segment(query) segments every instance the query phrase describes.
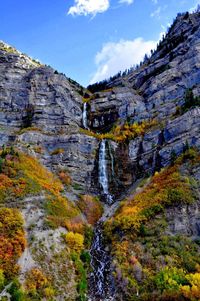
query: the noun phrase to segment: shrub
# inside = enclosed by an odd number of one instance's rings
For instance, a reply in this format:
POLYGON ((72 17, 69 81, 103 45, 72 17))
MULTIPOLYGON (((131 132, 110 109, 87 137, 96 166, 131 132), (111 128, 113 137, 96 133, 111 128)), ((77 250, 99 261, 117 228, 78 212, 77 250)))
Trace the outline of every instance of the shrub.
POLYGON ((27 301, 27 299, 24 292, 23 291, 19 282, 17 279, 14 279, 14 280, 11 285, 9 289, 8 290, 9 294, 10 292, 11 297, 11 301, 27 301))
POLYGON ((48 281, 46 277, 42 272, 42 271, 37 268, 34 268, 27 272, 26 277, 25 283, 25 287, 28 293, 35 293, 40 291, 46 287, 48 283, 48 281))
POLYGON ((114 219, 107 222, 107 230, 111 225, 114 229, 119 228, 126 231, 132 228, 136 231, 139 231, 141 224, 153 217, 157 214, 163 211, 164 207, 177 205, 179 203, 185 203, 187 204, 192 202, 195 200, 194 195, 187 178, 185 178, 180 174, 179 169, 179 165, 183 160, 178 159, 175 165, 167 168, 157 173, 152 177, 151 182, 147 185, 143 191, 136 194, 133 199, 129 198, 128 202, 122 203, 121 207, 117 212, 114 219))
POLYGON ((78 203, 78 205, 83 214, 85 215, 87 220, 89 224, 94 225, 100 218, 102 214, 103 210, 102 206, 98 199, 95 197, 88 195, 82 195, 81 197, 80 195, 80 200, 78 203))
POLYGON ((193 107, 200 106, 200 97, 195 97, 191 88, 190 88, 186 90, 184 98, 185 102, 182 108, 183 113, 189 109, 193 107))
POLYGON ((186 283, 187 283, 186 278, 185 272, 181 269, 177 269, 176 267, 166 267, 158 273, 155 277, 155 283, 157 288, 162 292, 166 290, 178 291, 180 286, 186 283))
POLYGON ((66 239, 67 244, 69 247, 71 251, 76 251, 74 252, 80 253, 83 248, 84 239, 83 235, 82 235, 78 233, 68 232, 66 235, 65 239, 66 239))
POLYGON ((181 290, 185 298, 186 298, 193 301, 194 300, 199 300, 200 298, 200 273, 196 273, 194 274, 190 274, 186 276, 187 281, 188 279, 189 284, 181 287, 181 290))
POLYGON ((61 226, 65 227, 69 227, 68 226, 73 219, 78 216, 80 212, 79 211, 67 198, 60 196, 62 195, 58 195, 56 196, 49 196, 47 201, 45 205, 45 207, 47 214, 47 221, 49 225, 53 228, 56 228, 61 226))
POLYGON ((2 290, 4 286, 5 280, 4 274, 2 269, 0 269, 0 290, 2 290))
POLYGON ((25 234, 23 228, 23 219, 21 213, 16 209, 0 208, 0 269, 3 269, 5 277, 11 278, 17 274, 19 269, 17 263, 16 265, 17 260, 21 255, 25 248, 26 244, 25 234))
POLYGON ((147 121, 143 121, 140 123, 134 122, 136 123, 130 124, 126 122, 122 125, 117 125, 113 127, 113 128, 110 132, 101 134, 97 133, 95 133, 89 130, 81 129, 81 132, 90 136, 96 137, 96 138, 101 140, 104 139, 110 139, 117 142, 123 142, 136 138, 136 137, 144 135, 148 129, 158 124, 156 120, 149 120, 147 121))
POLYGON ((68 186, 72 184, 72 180, 68 173, 63 171, 62 170, 59 174, 59 177, 61 181, 64 185, 68 186))
POLYGON ((64 153, 64 149, 60 148, 59 148, 55 149, 55 150, 51 152, 51 155, 55 155, 62 154, 64 153))

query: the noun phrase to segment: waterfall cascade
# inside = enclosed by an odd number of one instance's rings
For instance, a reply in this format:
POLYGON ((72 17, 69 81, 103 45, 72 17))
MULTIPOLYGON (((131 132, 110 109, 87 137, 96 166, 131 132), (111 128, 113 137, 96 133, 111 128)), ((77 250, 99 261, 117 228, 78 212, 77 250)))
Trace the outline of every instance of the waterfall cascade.
POLYGON ((109 189, 108 172, 107 167, 106 150, 106 140, 103 139, 100 144, 99 153, 99 182, 103 190, 103 192, 106 198, 106 202, 107 200, 108 204, 112 204, 113 200, 113 199, 110 193, 109 194, 109 189))
MULTIPOLYGON (((90 286, 88 300, 91 301, 114 301, 114 291, 113 278, 111 272, 111 259, 108 251, 104 242, 103 231, 103 219, 98 222, 95 228, 93 242, 90 250, 92 271, 90 275, 90 286)), ((99 151, 98 179, 100 185, 101 185, 103 193, 106 199, 107 207, 108 205, 109 209, 113 202, 113 198, 109 192, 109 182, 108 178, 107 153, 106 147, 107 141, 103 139, 100 144, 99 151)), ((84 103, 83 108, 82 121, 85 129, 89 129, 87 119, 87 103, 84 103)), ((113 158, 109 144, 108 152, 112 162, 112 177, 114 174, 114 164, 113 158)))
POLYGON ((110 269, 111 262, 109 254, 105 247, 103 239, 102 228, 103 224, 100 220, 97 225, 95 230, 93 243, 91 249, 91 266, 93 270, 90 277, 90 294, 89 301, 111 301, 115 299, 113 299, 114 291, 114 286, 110 269))
POLYGON ((88 129, 87 114, 87 104, 85 101, 83 105, 83 110, 82 117, 83 127, 86 129, 88 129))

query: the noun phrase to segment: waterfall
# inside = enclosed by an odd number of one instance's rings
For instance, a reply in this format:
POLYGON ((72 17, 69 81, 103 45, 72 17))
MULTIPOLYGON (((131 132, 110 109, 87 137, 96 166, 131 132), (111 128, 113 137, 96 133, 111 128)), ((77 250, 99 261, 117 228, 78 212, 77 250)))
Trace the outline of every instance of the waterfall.
MULTIPOLYGON (((100 219, 95 228, 92 245, 90 250, 92 271, 90 275, 89 295, 88 301, 114 301, 115 290, 114 279, 112 273, 112 262, 109 249, 106 245, 103 230, 105 219, 107 214, 100 219)), ((98 180, 101 187, 106 200, 105 208, 108 207, 109 211, 113 202, 113 198, 109 192, 108 167, 108 162, 107 160, 108 156, 111 160, 112 175, 114 175, 114 158, 113 158, 110 146, 104 138, 100 143, 99 149, 99 153, 98 180)))
POLYGON ((108 203, 111 204, 113 201, 112 197, 109 193, 108 183, 109 185, 108 178, 107 162, 106 157, 106 140, 103 139, 100 144, 99 155, 99 183, 101 186, 103 190, 103 192, 105 196, 108 203))
POLYGON ((93 270, 90 277, 90 290, 89 301, 114 301, 114 293, 115 289, 111 271, 111 261, 110 256, 104 244, 103 233, 102 235, 103 230, 102 229, 103 225, 101 221, 97 225, 95 230, 93 243, 91 249, 90 253, 91 257, 91 266, 93 270))
POLYGON ((113 178, 115 176, 114 165, 114 159, 111 147, 110 143, 108 143, 109 157, 110 155, 111 162, 112 176, 113 178))
POLYGON ((87 116, 87 104, 85 101, 83 105, 83 110, 82 117, 83 127, 86 129, 88 129, 87 116))

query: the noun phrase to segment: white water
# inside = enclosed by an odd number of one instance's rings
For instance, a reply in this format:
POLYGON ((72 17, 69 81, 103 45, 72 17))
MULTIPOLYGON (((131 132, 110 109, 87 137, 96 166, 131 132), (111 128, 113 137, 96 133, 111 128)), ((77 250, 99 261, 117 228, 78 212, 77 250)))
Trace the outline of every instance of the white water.
POLYGON ((106 197, 108 203, 111 204, 113 201, 112 197, 109 193, 109 191, 108 184, 109 186, 108 177, 107 165, 106 154, 106 140, 103 139, 101 142, 99 152, 99 182, 103 190, 103 192, 106 197))
POLYGON ((88 129, 87 116, 87 104, 85 101, 83 107, 82 119, 83 125, 85 129, 88 129))
POLYGON ((109 154, 111 161, 112 176, 113 178, 115 176, 114 165, 114 158, 112 152, 111 146, 109 142, 108 141, 108 146, 109 154))
POLYGON ((91 255, 91 266, 93 270, 91 274, 90 281, 90 288, 91 286, 89 300, 87 301, 110 301, 114 300, 113 297, 113 290, 114 288, 112 284, 110 265, 111 264, 110 257, 108 253, 105 249, 102 232, 102 225, 101 220, 97 225, 95 230, 93 243, 91 249, 90 253, 91 255))

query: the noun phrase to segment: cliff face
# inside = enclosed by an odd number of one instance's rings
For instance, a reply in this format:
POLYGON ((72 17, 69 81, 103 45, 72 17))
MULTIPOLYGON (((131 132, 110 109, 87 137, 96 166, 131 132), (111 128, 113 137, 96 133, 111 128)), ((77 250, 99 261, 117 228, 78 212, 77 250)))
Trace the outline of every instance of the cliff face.
POLYGON ((93 150, 96 145, 94 139, 79 134, 82 121, 82 96, 78 93, 84 89, 77 84, 72 82, 63 75, 59 74, 51 68, 37 63, 26 56, 19 53, 12 48, 8 48, 2 43, 0 49, 0 83, 1 98, 0 107, 0 113, 1 137, 0 142, 1 146, 13 143, 21 148, 26 149, 29 147, 29 151, 40 158, 43 163, 50 168, 57 170, 58 166, 68 168, 74 180, 85 185, 88 177, 92 170, 91 166, 94 161, 93 155, 93 150), (39 145, 40 149, 40 154, 36 152, 39 145))
MULTIPOLYGON (((128 75, 108 84, 108 90, 97 92, 91 96, 87 106, 88 124, 92 130, 108 131, 115 121, 122 123, 127 119, 130 123, 151 119, 156 119, 159 125, 156 129, 150 130, 143 136, 131 141, 126 148, 127 164, 149 171, 154 170, 156 162, 159 168, 168 164, 172 150, 178 155, 182 152, 186 141, 191 145, 199 147, 199 108, 194 109, 189 112, 180 114, 178 110, 184 102, 184 94, 188 88, 192 88, 195 96, 200 95, 200 60, 199 41, 200 37, 199 20, 199 13, 191 15, 183 15, 178 17, 166 37, 152 57, 142 67, 128 75)), ((86 91, 77 84, 71 82, 63 75, 59 74, 49 67, 40 65, 24 55, 6 51, 2 44, 0 55, 1 80, 0 84, 1 92, 0 115, 1 129, 1 145, 14 141, 21 147, 31 146, 29 150, 33 152, 39 143, 42 148, 41 154, 36 153, 37 157, 47 166, 55 171, 58 165, 66 166, 75 182, 84 187, 86 182, 89 190, 94 189, 92 177, 95 169, 95 160, 98 156, 98 140, 79 132, 82 125, 82 116, 83 104, 81 94, 86 91), (53 152, 60 148, 60 153, 53 152)), ((112 152, 116 163, 124 151, 124 146, 114 145, 112 152)), ((118 180, 124 185, 131 184, 135 179, 134 168, 129 168, 129 181, 118 180)), ((123 172, 116 167, 116 175, 123 172)))
MULTIPOLYGON (((0 145, 2 149, 0 155, 0 207, 17 208, 22 212, 25 222, 25 235, 28 245, 23 244, 22 248, 24 252, 19 261, 21 268, 20 281, 24 283, 27 273, 33 268, 40 267, 51 280, 51 286, 44 286, 48 291, 43 291, 43 297, 50 301, 48 294, 55 295, 56 300, 75 300, 79 294, 82 299, 87 290, 85 286, 86 278, 81 264, 88 265, 87 257, 84 252, 82 264, 79 257, 66 252, 66 232, 76 232, 85 237, 87 250, 91 243, 91 225, 95 224, 102 212, 101 206, 95 197, 105 194, 101 200, 115 202, 130 194, 132 199, 127 199, 127 204, 131 204, 139 179, 151 176, 175 162, 176 158, 191 149, 200 150, 200 25, 200 13, 179 15, 164 40, 159 44, 158 48, 147 61, 136 70, 107 83, 106 90, 91 93, 73 81, 49 67, 41 64, 3 43, 0 43, 0 145), (84 129, 83 116, 86 116, 89 129, 84 129), (52 173, 45 172, 40 166, 39 162, 52 173), (100 174, 100 158, 101 160, 102 174, 100 174), (34 179, 30 171, 33 166, 34 179), (34 157, 36 161, 31 161, 30 156, 34 157), (13 148, 20 152, 15 154, 13 148), (83 115, 84 108, 88 111, 83 115), (102 148, 102 138, 105 143, 102 148)), ((150 232, 151 221, 147 230, 152 239, 149 243, 153 244, 159 224, 164 231, 159 234, 171 237, 178 234, 197 239, 200 233, 199 216, 199 156, 192 154, 196 161, 187 166, 184 160, 177 169, 183 177, 188 177, 187 184, 191 186, 197 197, 193 203, 168 204, 165 213, 157 212, 156 222, 151 222, 155 233, 150 232), (166 221, 165 227, 158 223, 159 218, 166 221), (194 185, 190 181, 190 175, 196 180, 194 185)), ((133 270, 132 293, 136 294, 139 286, 148 274, 142 274, 141 263, 148 269, 148 259, 157 251, 151 246, 152 253, 145 254, 145 249, 149 246, 143 241, 145 229, 141 228, 137 238, 133 238, 130 229, 124 230, 119 211, 114 217, 119 223, 118 228, 112 225, 113 220, 108 220, 107 239, 112 242, 113 256, 117 261, 115 272, 119 300, 132 300, 122 285, 129 287, 129 275, 123 278, 124 267, 120 260, 116 239, 123 243, 127 239, 127 255, 130 260, 135 256, 140 259, 133 270)), ((119 204, 106 205, 103 221, 110 218, 119 204)), ((78 235, 78 246, 74 251, 79 254, 83 247, 83 243, 78 235)), ((151 180, 147 180, 146 184, 138 190, 148 188, 151 180)), ((159 266, 165 260, 159 252, 159 266)), ((174 198, 183 197, 182 190, 174 198)), ((67 245, 70 249, 70 242, 70 238, 67 245)), ((180 179, 179 186, 184 181, 180 179)), ((189 160, 193 160, 190 153, 189 160)), ((188 249, 184 241, 184 248, 188 249)))
MULTIPOLYGON (((158 168, 158 169, 169 164, 171 153, 174 152, 178 155, 182 152, 186 143, 190 145, 199 147, 200 143, 199 136, 199 131, 200 113, 199 108, 190 109, 190 112, 184 112, 180 113, 180 108, 184 103, 184 96, 187 89, 192 88, 194 95, 199 97, 200 91, 200 40, 199 13, 191 15, 182 15, 178 17, 169 31, 164 41, 160 43, 158 49, 146 63, 140 68, 126 76, 118 78, 112 82, 108 82, 107 86, 107 90, 94 93, 93 98, 89 103, 88 108, 88 112, 91 128, 103 132, 109 130, 115 122, 122 123, 127 120, 131 123, 151 119, 156 119, 159 126, 145 133, 143 137, 140 137, 129 142, 125 152, 128 156, 127 160, 123 164, 126 170, 125 175, 130 174, 128 182, 122 180, 122 185, 131 184, 134 180, 137 169, 149 172, 158 168), (127 172, 126 163, 131 166, 127 172)), ((114 153, 115 161, 119 162, 125 149, 120 145, 114 146, 114 153)), ((116 175, 123 172, 120 167, 120 171, 116 170, 116 175)))

